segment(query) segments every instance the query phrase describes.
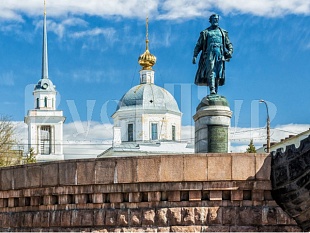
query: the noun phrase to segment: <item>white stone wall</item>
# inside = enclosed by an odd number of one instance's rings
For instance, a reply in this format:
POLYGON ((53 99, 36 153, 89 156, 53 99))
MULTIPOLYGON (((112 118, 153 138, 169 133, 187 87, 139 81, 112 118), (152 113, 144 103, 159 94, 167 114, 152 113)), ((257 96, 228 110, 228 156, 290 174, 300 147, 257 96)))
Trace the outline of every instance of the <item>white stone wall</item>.
POLYGON ((133 135, 134 141, 151 141, 151 123, 157 123, 158 140, 172 140, 172 125, 174 125, 176 130, 175 135, 175 140, 178 141, 181 139, 181 116, 176 114, 168 113, 160 113, 144 114, 141 110, 141 112, 136 111, 134 112, 119 112, 114 119, 114 127, 121 127, 121 138, 123 142, 128 141, 128 124, 133 124, 133 135))
POLYGON ((33 92, 34 98, 34 109, 37 109, 37 98, 39 98, 39 109, 45 109, 52 110, 56 110, 56 92, 48 91, 35 91, 33 92), (47 98, 47 107, 45 107, 45 98, 47 98))

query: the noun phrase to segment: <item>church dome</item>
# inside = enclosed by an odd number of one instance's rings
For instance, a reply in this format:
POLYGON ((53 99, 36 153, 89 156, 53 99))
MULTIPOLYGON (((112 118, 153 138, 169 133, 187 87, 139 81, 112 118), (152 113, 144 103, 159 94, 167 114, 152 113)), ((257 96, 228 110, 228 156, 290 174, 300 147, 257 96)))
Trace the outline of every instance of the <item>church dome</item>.
POLYGON ((156 110, 157 112, 162 111, 168 111, 176 113, 181 114, 176 101, 172 95, 168 91, 163 88, 151 83, 145 83, 147 84, 142 84, 135 86, 128 91, 121 99, 117 108, 116 111, 135 109, 139 108, 145 110, 156 110))
MULTIPOLYGON (((156 57, 152 54, 149 52, 148 47, 147 47, 145 52, 141 55, 139 56, 138 61, 140 65, 141 65, 143 70, 152 70, 152 67, 155 65, 156 61, 156 57)), ((148 44, 148 39, 147 42, 148 44)))

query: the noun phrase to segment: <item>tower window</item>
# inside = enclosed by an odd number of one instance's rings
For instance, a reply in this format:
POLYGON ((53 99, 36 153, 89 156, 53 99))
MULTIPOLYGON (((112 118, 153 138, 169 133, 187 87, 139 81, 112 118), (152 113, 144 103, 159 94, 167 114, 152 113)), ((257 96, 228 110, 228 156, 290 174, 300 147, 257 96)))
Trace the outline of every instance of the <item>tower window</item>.
POLYGON ((47 107, 47 101, 48 101, 46 96, 44 99, 44 107, 47 107))
POLYGON ((173 141, 177 140, 175 138, 176 132, 176 128, 173 124, 172 126, 172 139, 173 141))
POLYGON ((158 132, 157 128, 158 124, 156 123, 151 123, 151 139, 153 140, 157 140, 158 138, 158 132))
POLYGON ((49 126, 41 126, 40 131, 40 138, 41 154, 51 154, 51 127, 49 126))
POLYGON ((128 141, 131 142, 133 141, 133 124, 128 124, 128 141))
POLYGON ((36 98, 36 108, 39 109, 40 105, 40 103, 39 98, 36 98))
POLYGON ((54 98, 52 98, 52 108, 54 108, 54 98))

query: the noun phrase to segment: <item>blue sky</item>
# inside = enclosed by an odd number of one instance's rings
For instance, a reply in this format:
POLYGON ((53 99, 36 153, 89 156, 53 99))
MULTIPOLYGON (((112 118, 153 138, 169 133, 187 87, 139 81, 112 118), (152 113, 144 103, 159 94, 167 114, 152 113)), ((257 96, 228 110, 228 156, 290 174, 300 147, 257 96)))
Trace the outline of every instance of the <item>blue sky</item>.
MULTIPOLYGON (((219 89, 219 94, 226 96, 234 113, 231 127, 248 129, 265 127, 266 110, 264 105, 258 103, 259 98, 268 101, 272 128, 277 130, 286 125, 308 125, 310 113, 310 65, 310 2, 302 0, 233 0, 226 1, 196 0, 151 0, 147 1, 127 0, 99 0, 77 1, 71 0, 57 1, 47 0, 47 17, 49 68, 49 77, 56 86, 60 99, 58 109, 63 109, 67 124, 79 121, 92 121, 98 124, 108 124, 113 123, 110 117, 115 110, 117 102, 131 87, 138 84, 140 67, 137 62, 139 55, 143 53, 145 48, 145 16, 149 15, 149 28, 150 52, 158 58, 155 67, 155 84, 165 87, 174 94, 183 113, 182 125, 192 127, 195 109, 202 97, 206 95, 206 88, 194 86, 193 82, 197 66, 191 63, 193 50, 200 31, 209 26, 208 18, 213 11, 220 15, 220 26, 229 32, 230 39, 234 46, 234 53, 231 62, 226 64, 226 84, 219 89)), ((22 121, 28 109, 33 107, 32 96, 33 85, 41 78, 42 33, 43 13, 43 0, 10 0, 0 2, 0 114, 10 115, 14 121, 22 121)), ((288 131, 296 134, 301 131, 298 127, 291 127, 288 131)))

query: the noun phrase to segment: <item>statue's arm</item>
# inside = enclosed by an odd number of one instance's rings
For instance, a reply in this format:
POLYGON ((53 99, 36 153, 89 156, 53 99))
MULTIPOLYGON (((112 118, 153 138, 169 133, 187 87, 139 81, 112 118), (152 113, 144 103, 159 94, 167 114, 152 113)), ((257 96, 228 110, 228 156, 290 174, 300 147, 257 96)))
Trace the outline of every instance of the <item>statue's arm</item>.
POLYGON ((226 30, 225 35, 225 43, 228 54, 229 52, 230 57, 232 57, 233 50, 233 46, 229 39, 228 33, 226 30))
POLYGON ((203 31, 202 33, 201 31, 200 36, 198 40, 194 49, 194 51, 192 63, 195 64, 196 64, 196 59, 198 55, 203 48, 203 38, 204 40, 203 31))

